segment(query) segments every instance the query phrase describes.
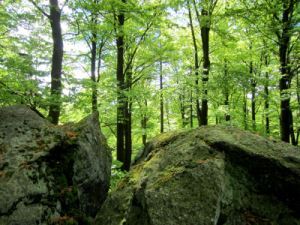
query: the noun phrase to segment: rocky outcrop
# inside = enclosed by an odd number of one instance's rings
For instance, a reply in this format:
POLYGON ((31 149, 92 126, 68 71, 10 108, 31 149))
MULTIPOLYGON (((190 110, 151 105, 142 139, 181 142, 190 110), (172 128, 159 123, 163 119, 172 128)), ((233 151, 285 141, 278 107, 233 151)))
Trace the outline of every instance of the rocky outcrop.
POLYGON ((0 109, 0 225, 71 224, 88 224, 88 218, 94 216, 106 197, 109 186, 111 162, 111 154, 104 138, 99 129, 98 115, 93 114, 77 124, 71 124, 63 126, 54 126, 25 106, 13 106, 0 109))
POLYGON ((95 225, 118 225, 122 224, 133 225, 257 225, 300 225, 300 149, 278 141, 267 139, 251 133, 228 127, 202 127, 188 132, 162 134, 148 145, 129 174, 121 181, 106 200, 97 216, 95 221, 95 225))

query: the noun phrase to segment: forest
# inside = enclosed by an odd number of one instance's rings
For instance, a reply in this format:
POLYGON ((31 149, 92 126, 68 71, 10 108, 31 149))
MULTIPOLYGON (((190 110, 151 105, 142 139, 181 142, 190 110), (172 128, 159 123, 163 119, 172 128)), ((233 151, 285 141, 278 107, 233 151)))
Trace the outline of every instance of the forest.
POLYGON ((114 163, 122 166, 123 170, 129 170, 132 159, 141 148, 153 137, 164 132, 218 124, 237 127, 271 138, 278 139, 296 146, 299 144, 300 124, 300 3, 296 0, 101 0, 1 0, 0 8, 0 107, 23 103, 56 125, 72 121, 76 122, 91 113, 98 111, 101 129, 108 141, 109 146, 113 149, 114 163))

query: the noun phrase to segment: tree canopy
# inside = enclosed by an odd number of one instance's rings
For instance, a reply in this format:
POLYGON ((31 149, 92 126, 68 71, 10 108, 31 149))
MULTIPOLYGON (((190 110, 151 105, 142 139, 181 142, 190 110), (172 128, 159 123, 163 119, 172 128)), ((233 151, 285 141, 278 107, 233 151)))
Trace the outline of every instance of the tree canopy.
POLYGON ((115 152, 115 158, 122 162, 125 170, 129 169, 132 156, 152 137, 159 133, 177 129, 189 129, 198 126, 220 124, 242 128, 298 145, 300 130, 300 79, 299 75, 300 43, 300 3, 295 0, 257 0, 253 1, 239 0, 104 0, 5 0, 0 2, 0 106, 19 104, 26 104, 55 124, 78 120, 91 112, 98 111, 101 128, 115 152))

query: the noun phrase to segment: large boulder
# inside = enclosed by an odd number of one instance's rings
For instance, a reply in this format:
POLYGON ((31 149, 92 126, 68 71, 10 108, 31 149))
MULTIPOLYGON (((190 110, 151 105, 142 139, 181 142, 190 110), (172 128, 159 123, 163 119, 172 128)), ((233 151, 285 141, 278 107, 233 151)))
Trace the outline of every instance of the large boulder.
POLYGON ((300 149, 279 141, 264 138, 257 135, 230 127, 216 127, 204 127, 181 133, 169 133, 160 135, 150 143, 141 154, 136 164, 128 175, 116 187, 104 203, 95 220, 95 225, 118 225, 122 224, 133 225, 300 225, 300 149))
POLYGON ((59 224, 84 224, 88 222, 88 218, 94 216, 106 197, 109 188, 111 161, 111 152, 107 145, 104 137, 99 130, 98 116, 96 113, 88 117, 77 124, 71 124, 63 126, 54 126, 25 106, 12 106, 0 109, 0 225, 26 225, 59 224))

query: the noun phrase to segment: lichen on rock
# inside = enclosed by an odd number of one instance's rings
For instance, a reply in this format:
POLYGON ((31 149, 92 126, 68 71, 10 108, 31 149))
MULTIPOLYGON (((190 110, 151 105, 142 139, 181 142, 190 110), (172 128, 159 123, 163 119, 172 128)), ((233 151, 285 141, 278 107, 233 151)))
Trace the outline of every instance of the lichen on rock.
POLYGON ((93 114, 77 124, 70 124, 63 126, 54 126, 24 105, 0 108, 0 225, 12 224, 16 225, 69 224, 87 224, 90 218, 94 216, 106 197, 109 188, 111 157, 111 152, 102 134, 101 134, 97 115, 93 114))
POLYGON ((140 153, 136 163, 128 174, 109 195, 98 214, 95 221, 95 225, 172 225, 176 224, 185 225, 283 225, 300 225, 300 149, 278 141, 270 140, 249 132, 230 127, 210 126, 183 132, 176 132, 172 134, 163 134, 148 144, 144 151, 140 153))

